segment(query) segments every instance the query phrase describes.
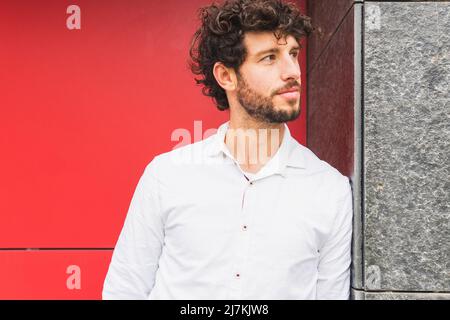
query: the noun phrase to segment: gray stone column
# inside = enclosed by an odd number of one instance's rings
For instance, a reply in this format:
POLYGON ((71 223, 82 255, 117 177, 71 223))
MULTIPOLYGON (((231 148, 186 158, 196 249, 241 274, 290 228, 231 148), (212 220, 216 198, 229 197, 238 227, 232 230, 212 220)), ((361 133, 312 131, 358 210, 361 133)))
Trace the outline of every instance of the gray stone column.
POLYGON ((438 1, 414 2, 392 2, 311 0, 308 5, 314 23, 321 30, 311 37, 308 58, 308 145, 318 156, 332 164, 351 178, 354 194, 354 229, 352 275, 353 299, 450 299, 450 195, 450 121, 450 2, 438 1))

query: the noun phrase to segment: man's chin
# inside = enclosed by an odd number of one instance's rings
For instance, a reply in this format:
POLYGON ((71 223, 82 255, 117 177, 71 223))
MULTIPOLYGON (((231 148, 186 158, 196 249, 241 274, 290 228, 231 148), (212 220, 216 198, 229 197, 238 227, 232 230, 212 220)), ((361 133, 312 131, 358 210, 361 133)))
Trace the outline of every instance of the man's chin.
POLYGON ((283 123, 287 122, 292 121, 298 118, 300 114, 300 108, 299 104, 293 105, 288 104, 274 104, 271 106, 267 106, 264 108, 254 109, 244 108, 249 116, 259 121, 260 121, 272 124, 283 123))
POLYGON ((283 123, 292 121, 296 120, 299 116, 300 114, 300 110, 291 110, 289 111, 280 111, 267 117, 267 122, 272 123, 283 123))
POLYGON ((292 121, 296 119, 297 119, 300 114, 300 107, 298 104, 293 106, 293 105, 286 104, 277 108, 277 113, 279 114, 280 118, 284 118, 288 120, 282 122, 292 121))

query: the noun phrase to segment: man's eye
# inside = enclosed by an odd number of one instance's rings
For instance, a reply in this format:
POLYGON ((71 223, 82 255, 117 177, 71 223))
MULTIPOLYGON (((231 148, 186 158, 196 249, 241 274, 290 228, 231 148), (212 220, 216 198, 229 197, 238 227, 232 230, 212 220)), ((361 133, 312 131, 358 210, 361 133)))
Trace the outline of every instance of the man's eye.
POLYGON ((260 61, 272 61, 272 58, 275 59, 275 55, 269 55, 265 57, 260 61))
POLYGON ((297 51, 295 52, 290 53, 295 57, 299 57, 298 56, 299 53, 297 51))

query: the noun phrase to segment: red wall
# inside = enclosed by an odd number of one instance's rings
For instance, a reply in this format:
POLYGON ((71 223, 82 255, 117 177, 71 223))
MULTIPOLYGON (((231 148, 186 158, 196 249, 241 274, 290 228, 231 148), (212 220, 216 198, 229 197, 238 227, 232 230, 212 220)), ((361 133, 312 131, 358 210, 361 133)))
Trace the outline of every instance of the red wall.
MULTIPOLYGON (((202 131, 217 127, 228 119, 228 112, 219 112, 195 84, 187 65, 189 42, 197 24, 196 11, 199 6, 209 4, 210 0, 120 1, 23 1, 5 0, 0 2, 0 148, 0 299, 100 299, 103 282, 114 246, 123 223, 136 184, 145 166, 155 155, 172 149, 180 141, 171 141, 171 133, 178 128, 186 128, 194 136, 194 120, 202 120, 202 131), (66 25, 67 6, 77 4, 81 10, 81 30, 69 30, 66 25), (82 285, 78 288, 67 284, 69 278, 82 285)), ((289 126, 295 138, 305 145, 306 138, 306 48, 300 60, 303 73, 302 116, 289 126)), ((305 1, 299 1, 305 11, 305 1)))

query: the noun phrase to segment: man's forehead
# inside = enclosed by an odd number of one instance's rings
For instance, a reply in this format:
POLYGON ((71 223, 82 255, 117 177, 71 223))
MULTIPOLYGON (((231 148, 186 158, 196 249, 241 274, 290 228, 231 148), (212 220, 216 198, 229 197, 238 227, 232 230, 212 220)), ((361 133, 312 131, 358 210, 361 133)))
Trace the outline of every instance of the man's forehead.
POLYGON ((249 55, 256 54, 261 51, 279 47, 287 47, 298 46, 297 40, 291 35, 283 36, 278 40, 274 34, 271 30, 270 32, 246 32, 244 36, 244 44, 246 48, 249 55))

